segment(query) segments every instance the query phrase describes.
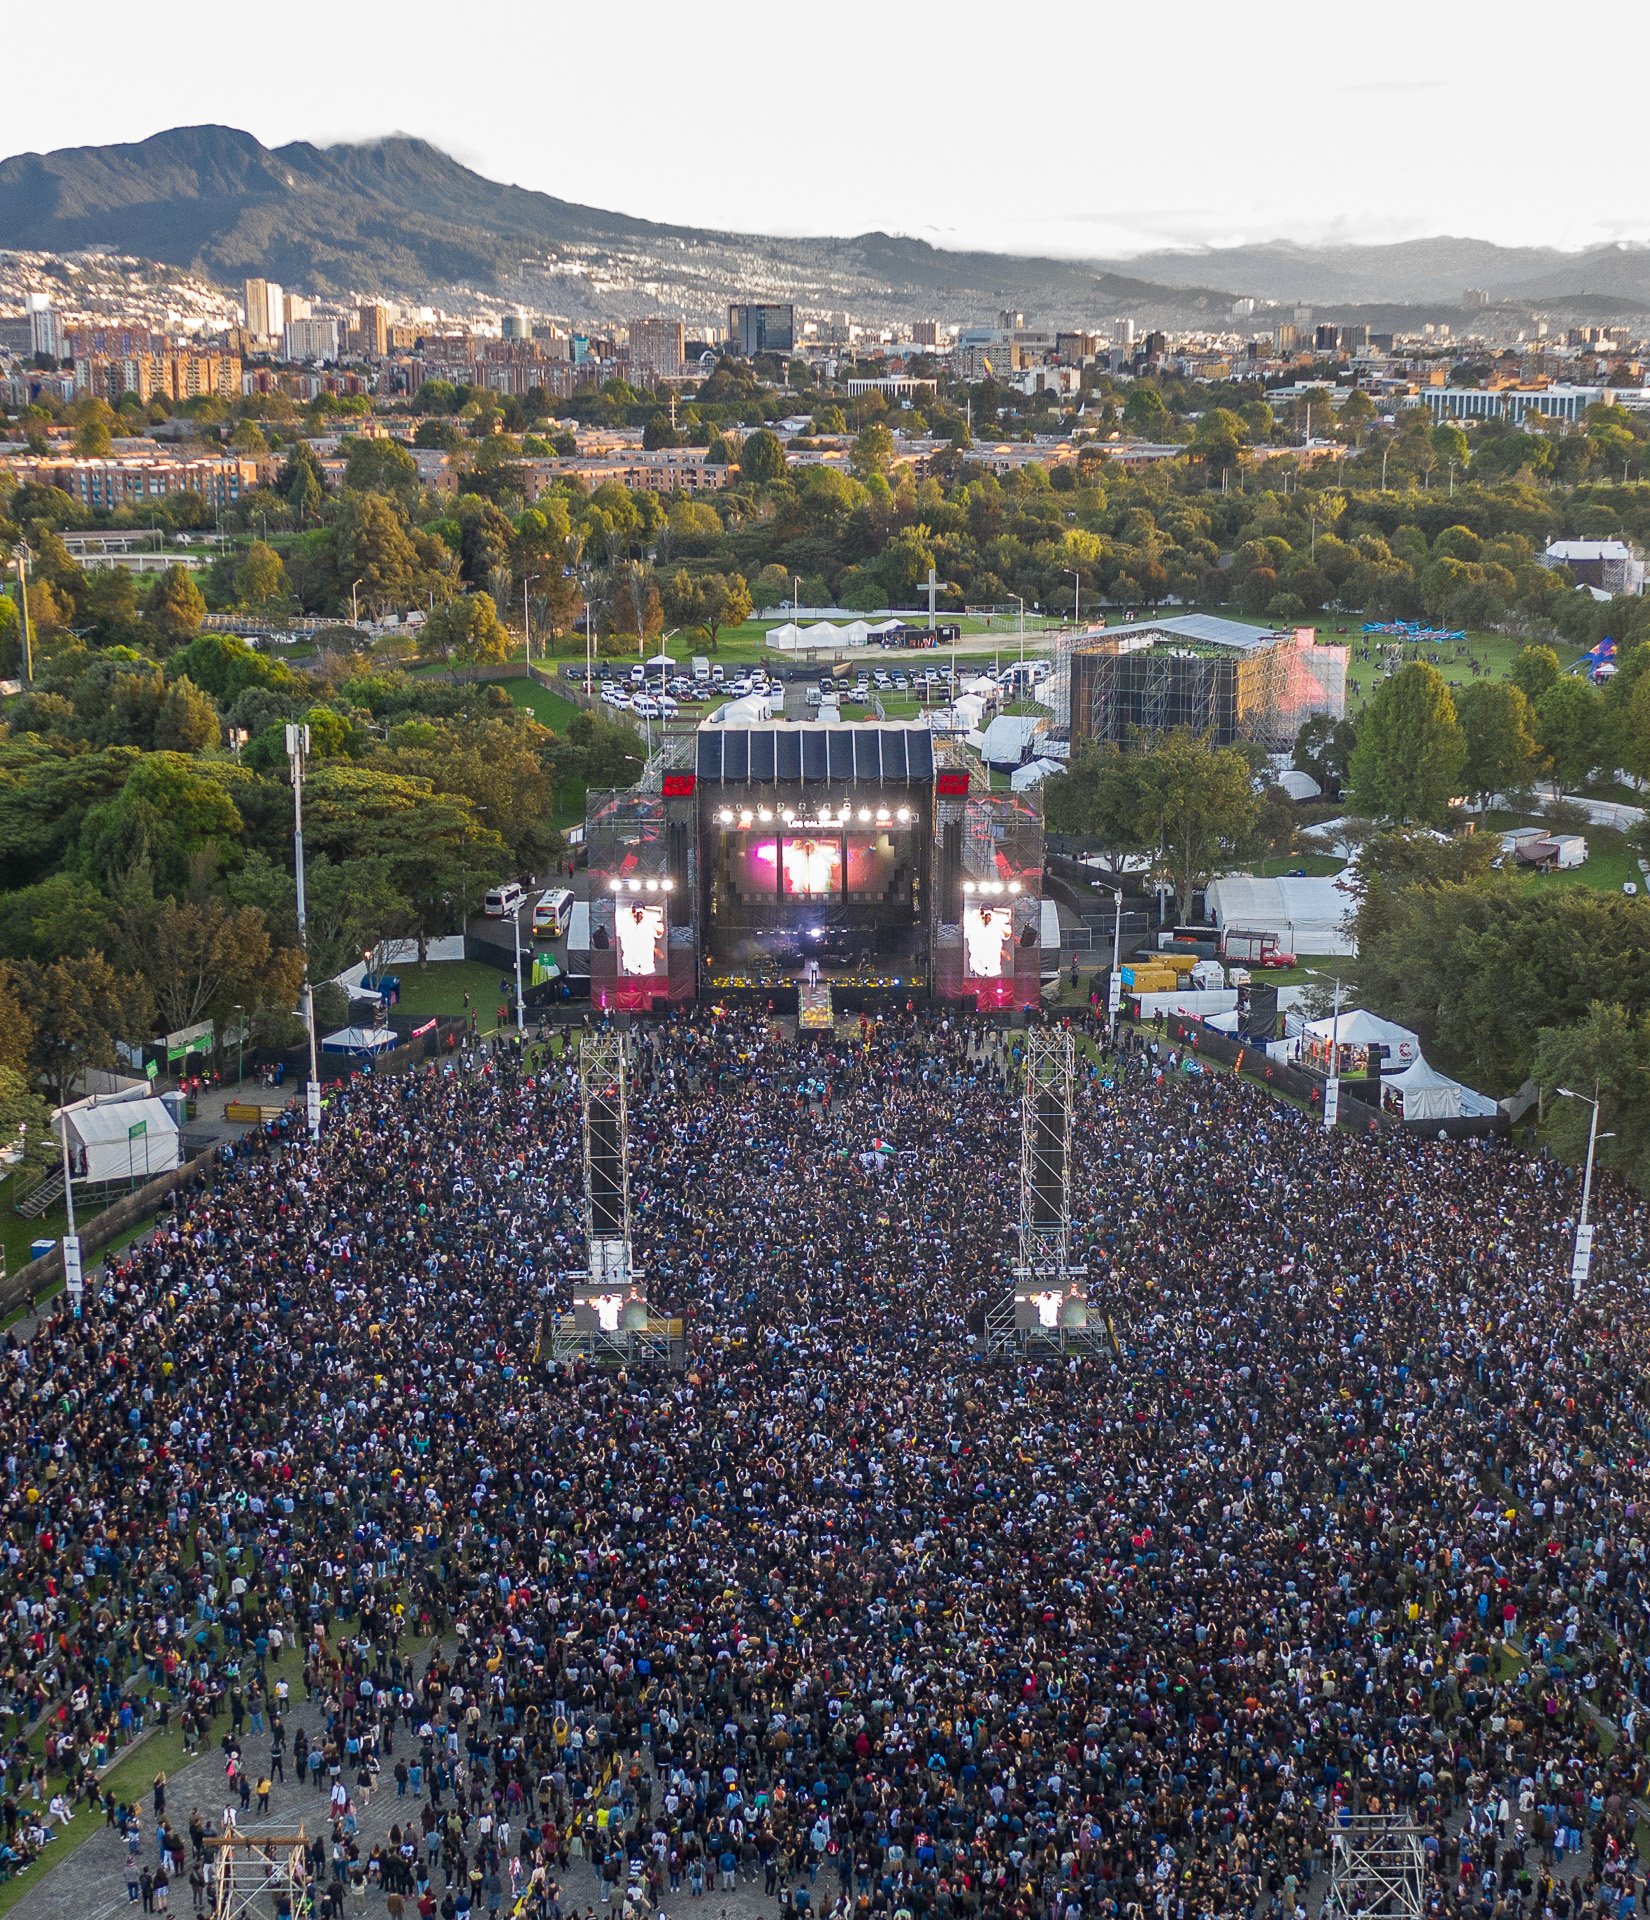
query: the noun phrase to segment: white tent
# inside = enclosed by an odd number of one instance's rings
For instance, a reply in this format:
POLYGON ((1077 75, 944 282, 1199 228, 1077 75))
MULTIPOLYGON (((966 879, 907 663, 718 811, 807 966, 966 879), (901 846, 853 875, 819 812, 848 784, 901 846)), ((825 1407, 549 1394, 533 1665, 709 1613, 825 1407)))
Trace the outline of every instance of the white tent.
POLYGON ((1065 770, 1060 761, 1046 757, 1038 757, 1013 771, 1010 777, 1010 785, 1013 792, 1022 792, 1034 788, 1052 774, 1060 773, 1065 770))
POLYGON ((66 1110, 76 1180, 93 1184, 143 1178, 177 1168, 182 1154, 178 1124, 160 1099, 150 1097, 72 1106, 66 1110))
POLYGON ((1383 1079, 1384 1092, 1399 1095, 1403 1120, 1407 1122, 1489 1116, 1497 1111, 1495 1102, 1435 1070, 1423 1057, 1417 1056, 1406 1069, 1383 1079))
POLYGON ((386 1028, 364 1028, 351 1026, 337 1030, 323 1038, 321 1046, 323 1052, 352 1054, 357 1053, 375 1053, 387 1050, 397 1043, 393 1030, 386 1028))
POLYGON ((792 650, 800 644, 801 629, 795 622, 786 622, 770 630, 766 637, 765 645, 778 650, 792 650))
POLYGON ((1209 916, 1218 927, 1273 934, 1287 951, 1311 956, 1355 953, 1355 940, 1349 924, 1355 901, 1342 882, 1344 876, 1322 877, 1295 875, 1272 878, 1247 874, 1221 875, 1208 886, 1206 897, 1209 916))
POLYGON ((1322 796, 1322 787, 1311 775, 1298 769, 1287 768, 1277 776, 1276 784, 1281 787, 1291 800, 1298 802, 1314 800, 1322 796))
POLYGON ((1360 1008, 1342 1009, 1338 1017, 1328 1016, 1308 1022, 1303 1031, 1308 1036, 1328 1043, 1332 1040, 1341 1047, 1364 1048, 1377 1044, 1387 1046, 1387 1062, 1400 1067, 1410 1065, 1421 1058, 1418 1036, 1412 1031, 1360 1008))

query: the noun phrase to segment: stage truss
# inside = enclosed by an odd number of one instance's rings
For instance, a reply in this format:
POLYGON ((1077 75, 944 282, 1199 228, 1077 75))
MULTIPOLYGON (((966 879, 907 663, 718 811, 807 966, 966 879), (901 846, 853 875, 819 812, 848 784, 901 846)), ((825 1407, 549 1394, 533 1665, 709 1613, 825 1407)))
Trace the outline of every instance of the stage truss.
POLYGON ((554 1316, 550 1359, 557 1367, 580 1362, 601 1366, 640 1364, 679 1367, 686 1360, 682 1320, 653 1318, 649 1314, 644 1280, 635 1263, 631 1235, 627 1039, 621 1031, 585 1035, 580 1046, 580 1069, 586 1265, 574 1273, 572 1311, 554 1316))
POLYGON ((307 1861, 308 1840, 302 1824, 294 1832, 249 1834, 234 1832, 208 1837, 204 1843, 214 1866, 212 1920, 268 1920, 302 1913, 310 1882, 307 1861))
POLYGON ((1351 1816, 1345 1824, 1331 1829, 1330 1881, 1323 1904, 1322 1920, 1423 1920, 1426 1906, 1425 1854, 1419 1829, 1376 1814, 1351 1816))
POLYGON ((1111 1342, 1103 1321, 1090 1322, 1086 1293, 1086 1269, 1072 1258, 1071 1186, 1075 1096, 1075 1047, 1069 1028, 1035 1028, 1027 1030, 1021 1108, 1020 1214, 1012 1291, 987 1311, 985 1344, 989 1353, 1024 1356, 1039 1352, 1096 1352, 1110 1350, 1111 1342))

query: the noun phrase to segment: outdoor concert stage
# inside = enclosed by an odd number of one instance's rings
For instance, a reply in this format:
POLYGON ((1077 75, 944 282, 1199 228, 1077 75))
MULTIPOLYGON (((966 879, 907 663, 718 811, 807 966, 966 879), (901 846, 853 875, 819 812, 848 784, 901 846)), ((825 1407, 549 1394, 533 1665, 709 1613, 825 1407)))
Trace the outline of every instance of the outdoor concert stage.
POLYGON ((772 1003, 777 1011, 797 1011, 800 988, 817 981, 839 1013, 929 998, 1004 1012, 1036 1005, 1041 985, 1042 823, 1034 795, 992 795, 980 764, 920 724, 776 722, 750 726, 707 726, 673 739, 640 788, 591 796, 586 824, 591 890, 591 996, 596 1007, 640 1013, 700 999, 772 1003))

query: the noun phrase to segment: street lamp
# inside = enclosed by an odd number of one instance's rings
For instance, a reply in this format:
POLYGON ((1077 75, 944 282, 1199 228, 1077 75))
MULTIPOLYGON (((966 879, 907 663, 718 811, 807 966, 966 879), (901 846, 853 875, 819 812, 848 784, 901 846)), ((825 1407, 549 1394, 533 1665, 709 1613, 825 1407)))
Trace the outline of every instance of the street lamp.
POLYGON ((238 1096, 244 1087, 244 1010, 241 1003, 236 1003, 234 1010, 237 1016, 237 1090, 238 1096))
POLYGON ((24 656, 24 684, 27 689, 32 684, 32 635, 27 593, 26 574, 27 561, 33 557, 26 543, 19 543, 13 554, 13 559, 19 582, 20 607, 24 656))
POLYGON ((518 903, 513 916, 515 984, 516 992, 516 1026, 518 1038, 524 1031, 525 1015, 521 959, 520 918, 526 902, 518 903))
POLYGON ((302 960, 301 1004, 308 1035, 310 1076, 306 1088, 306 1109, 311 1142, 319 1142, 321 1112, 317 1038, 313 991, 310 979, 305 896, 305 868, 303 847, 302 790, 305 765, 310 747, 310 730, 307 724, 286 724, 285 732, 294 796, 294 836, 297 928, 302 960))
POLYGON ((1326 1130, 1332 1130, 1337 1123, 1340 1087, 1338 1036, 1338 1018, 1343 989, 1339 976, 1328 976, 1315 969, 1305 969, 1310 976, 1320 979, 1333 978, 1331 1053, 1330 1070, 1326 1080, 1323 1115, 1323 1125, 1326 1130))
POLYGON ((1555 1090, 1562 1097, 1579 1100, 1588 1105, 1591 1110, 1580 1211, 1574 1243, 1571 1273, 1574 1301, 1579 1302, 1582 1288, 1590 1270, 1593 1230, 1589 1220, 1590 1198, 1596 1147, 1599 1138, 1612 1138, 1614 1134, 1599 1135, 1598 1126, 1601 1103, 1597 1097, 1591 1097, 1560 1087, 1555 1090))
POLYGON ((1077 569, 1065 569, 1074 578, 1074 635, 1080 624, 1080 608, 1081 572, 1077 569))
POLYGON ((359 627, 358 601, 357 589, 363 582, 364 577, 359 577, 352 584, 350 589, 352 608, 352 626, 359 627))
POLYGON ((523 615, 525 660, 530 673, 531 667, 530 602, 530 586, 544 576, 539 575, 523 574, 523 615))
POLYGON ((1010 596, 1016 600, 1018 608, 1020 663, 1023 668, 1025 660, 1025 603, 1023 597, 1016 594, 1010 596))
POLYGON ((67 1231, 62 1242, 63 1270, 66 1290, 74 1318, 80 1318, 83 1296, 83 1285, 80 1244, 75 1215, 72 1185, 72 1170, 69 1144, 67 1107, 59 1109, 67 1231))
POLYGON ((1123 892, 1122 887, 1112 887, 1111 891, 1114 899, 1114 927, 1111 970, 1108 987, 1108 1026, 1115 1032, 1116 1019, 1121 1006, 1120 939, 1123 892))

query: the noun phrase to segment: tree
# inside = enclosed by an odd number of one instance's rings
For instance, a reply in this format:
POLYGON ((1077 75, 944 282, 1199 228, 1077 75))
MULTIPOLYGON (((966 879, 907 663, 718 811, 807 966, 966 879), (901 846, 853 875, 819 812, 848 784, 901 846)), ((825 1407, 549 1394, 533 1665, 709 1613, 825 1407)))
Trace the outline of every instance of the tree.
POLYGON ((1123 425, 1136 437, 1150 439, 1159 437, 1167 431, 1171 423, 1170 412, 1159 390, 1147 381, 1136 380, 1130 386, 1123 410, 1123 425))
POLYGON ((1338 798, 1348 779, 1351 757, 1357 743, 1357 729, 1353 722, 1326 714, 1316 714, 1308 718, 1297 735, 1292 756, 1292 765, 1315 780, 1326 795, 1338 798))
POLYGON ((1565 677, 1554 682, 1535 703, 1536 734, 1552 779, 1556 800, 1581 785, 1598 763, 1603 744, 1603 704, 1596 690, 1580 677, 1565 677))
POLYGON ((764 483, 776 480, 784 474, 787 463, 784 447, 776 435, 763 427, 748 435, 738 450, 738 460, 741 476, 747 482, 764 483))
POLYGON ((1532 1071, 1545 1099, 1544 1138, 1562 1158, 1579 1165, 1585 1158, 1591 1122, 1591 1111, 1584 1101, 1556 1097, 1561 1086, 1598 1098, 1600 1134, 1596 1157, 1601 1165, 1621 1170, 1643 1190, 1650 1190, 1650 1013, 1633 1013, 1620 1004, 1594 1000, 1580 1022, 1542 1028, 1532 1071))
POLYGON ((1442 824, 1460 788, 1466 746, 1448 684, 1436 668, 1425 662, 1413 662, 1379 684, 1364 713, 1350 767, 1351 783, 1360 803, 1375 815, 1402 823, 1442 824))
POLYGON ((262 911, 254 905, 232 907, 212 896, 196 899, 156 899, 151 891, 138 885, 129 890, 116 919, 120 955, 130 972, 145 981, 162 1031, 177 1031, 211 1017, 221 1023, 238 1003, 250 1012, 291 1009, 299 993, 303 958, 297 946, 276 947, 262 911))
POLYGON ((244 824, 231 793, 231 785, 243 785, 252 778, 231 764, 207 765, 177 752, 153 752, 140 757, 117 795, 87 811, 81 834, 83 858, 92 872, 112 882, 140 862, 148 864, 162 888, 183 886, 196 858, 239 840, 244 824))
POLYGON ((96 952, 43 965, 27 961, 6 963, 0 974, 6 978, 32 1030, 26 1059, 31 1076, 59 1106, 71 1096, 81 1076, 89 1070, 113 1070, 118 1064, 116 1041, 136 1042, 142 1039, 152 1011, 144 982, 116 971, 101 952, 96 952))
POLYGON ((1206 410, 1196 424, 1188 450, 1191 456, 1203 462, 1213 483, 1223 471, 1236 468, 1240 458, 1245 429, 1238 415, 1225 408, 1216 407, 1206 410))
POLYGON ((659 636, 663 629, 663 606, 661 596, 649 570, 638 563, 627 563, 615 572, 603 619, 607 635, 621 645, 633 637, 640 647, 659 636))
POLYGON ((147 618, 160 632, 168 646, 179 645, 191 639, 199 632, 207 610, 205 601, 188 570, 181 566, 172 566, 158 577, 150 593, 146 609, 147 618))
POLYGON ((445 659, 455 657, 473 665, 508 658, 511 637, 499 618, 493 598, 485 591, 458 596, 435 609, 426 622, 423 635, 427 645, 445 659))
POLYGON ((347 440, 343 484, 346 490, 383 494, 398 494, 409 501, 418 491, 418 469, 411 453, 400 442, 388 438, 357 435, 347 440))
POLYGON ((1520 689, 1533 706, 1559 678, 1561 669, 1558 656, 1552 648, 1544 645, 1530 645, 1523 648, 1515 659, 1509 673, 1509 680, 1520 689))
POLYGON ((1462 774, 1465 787, 1487 805, 1492 794, 1517 790, 1528 781, 1539 750, 1534 731, 1535 715, 1523 690, 1511 682, 1481 680, 1464 687, 1454 700, 1465 746, 1462 774))
POLYGON ((58 1134, 53 1130, 51 1106, 31 1090, 25 1073, 14 1066, 0 1064, 0 1137, 10 1145, 21 1145, 23 1167, 36 1173, 49 1172, 58 1162, 60 1151, 58 1134))
MULTIPOLYGON (((323 853, 306 859, 306 930, 312 979, 329 979, 339 974, 386 935, 409 926, 411 918, 409 903, 390 881, 381 862, 365 858, 334 859, 323 853)), ((255 849, 229 884, 235 902, 260 909, 273 938, 282 946, 297 945, 295 882, 291 870, 255 849)))
POLYGON ((184 675, 173 681, 168 687, 155 722, 154 743, 157 750, 196 754, 222 743, 222 722, 217 708, 211 697, 184 675))
POLYGON ((270 610, 285 602, 288 596, 288 585, 284 566, 276 549, 262 541, 254 541, 235 571, 233 588, 240 606, 257 610, 270 610))
POLYGON ((863 483, 875 476, 886 477, 891 468, 895 447, 893 433, 882 423, 873 421, 862 427, 855 437, 849 456, 850 471, 863 483))

